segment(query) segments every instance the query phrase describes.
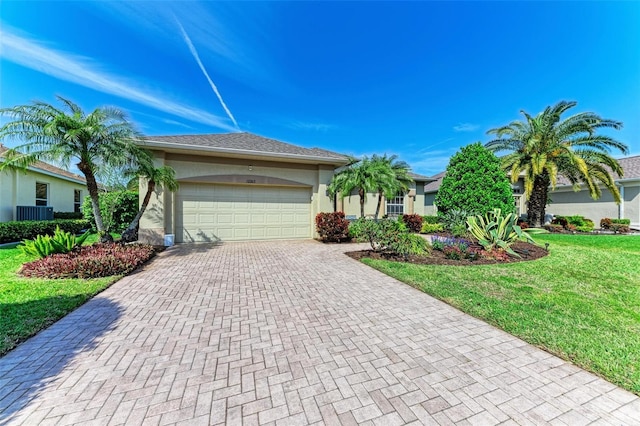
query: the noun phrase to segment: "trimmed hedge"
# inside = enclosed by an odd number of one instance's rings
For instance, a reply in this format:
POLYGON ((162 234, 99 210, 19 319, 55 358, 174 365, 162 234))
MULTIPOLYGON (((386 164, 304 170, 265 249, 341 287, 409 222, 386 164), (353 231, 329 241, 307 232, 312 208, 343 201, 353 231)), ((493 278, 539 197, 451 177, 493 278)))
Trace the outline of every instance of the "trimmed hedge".
POLYGON ((0 244, 20 241, 34 239, 39 235, 54 235, 57 226, 61 228, 60 229, 73 234, 77 234, 86 229, 90 228, 90 223, 86 220, 61 219, 46 221, 13 221, 0 223, 0 244))
POLYGON ((83 219, 83 215, 82 212, 54 212, 54 216, 53 214, 54 219, 83 219))

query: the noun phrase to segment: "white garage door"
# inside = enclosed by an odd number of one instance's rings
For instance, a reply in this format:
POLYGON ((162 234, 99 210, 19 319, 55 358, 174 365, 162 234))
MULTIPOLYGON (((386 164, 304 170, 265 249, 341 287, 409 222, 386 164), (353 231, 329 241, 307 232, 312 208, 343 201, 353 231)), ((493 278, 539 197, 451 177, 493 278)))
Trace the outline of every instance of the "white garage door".
POLYGON ((176 199, 176 242, 205 242, 266 239, 311 238, 311 190, 307 188, 197 184, 183 183, 180 187, 176 199))

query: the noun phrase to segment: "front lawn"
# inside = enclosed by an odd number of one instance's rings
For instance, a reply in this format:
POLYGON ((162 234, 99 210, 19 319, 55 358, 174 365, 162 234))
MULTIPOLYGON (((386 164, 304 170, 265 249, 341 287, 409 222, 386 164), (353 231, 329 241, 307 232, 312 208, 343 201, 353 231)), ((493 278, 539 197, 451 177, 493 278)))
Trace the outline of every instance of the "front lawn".
MULTIPOLYGON (((16 273, 22 263, 33 259, 26 257, 15 245, 0 248, 0 356, 4 355, 19 343, 55 322, 76 308, 120 278, 117 276, 87 280, 73 279, 37 279, 20 277, 16 273)), ((97 238, 93 236, 86 242, 93 242, 97 238)))
POLYGON ((531 262, 474 266, 431 266, 367 259, 363 262, 508 332, 597 374, 618 385, 640 395, 640 236, 624 236, 553 235, 535 236, 537 243, 549 243, 550 256, 531 262))

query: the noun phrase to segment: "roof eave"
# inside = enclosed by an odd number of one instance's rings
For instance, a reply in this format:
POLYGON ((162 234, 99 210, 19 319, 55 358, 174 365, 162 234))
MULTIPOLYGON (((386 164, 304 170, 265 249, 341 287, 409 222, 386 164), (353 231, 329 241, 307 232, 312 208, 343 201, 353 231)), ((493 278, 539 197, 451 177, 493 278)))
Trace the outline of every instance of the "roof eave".
POLYGON ((350 161, 346 157, 342 159, 330 157, 312 156, 284 153, 273 153, 260 151, 203 146, 199 145, 162 142, 147 139, 140 144, 149 148, 158 148, 170 152, 185 152, 183 151, 216 154, 221 156, 239 158, 253 158, 258 157, 290 162, 297 162, 317 164, 340 165, 346 164, 350 161))
MULTIPOLYGON (((43 169, 33 166, 29 166, 23 170, 19 168, 15 167, 11 167, 11 169, 19 171, 29 171, 53 177, 82 185, 86 185, 86 181, 80 177, 76 178, 69 176, 67 176, 43 169)), ((1 157, 0 162, 4 161, 1 157)))

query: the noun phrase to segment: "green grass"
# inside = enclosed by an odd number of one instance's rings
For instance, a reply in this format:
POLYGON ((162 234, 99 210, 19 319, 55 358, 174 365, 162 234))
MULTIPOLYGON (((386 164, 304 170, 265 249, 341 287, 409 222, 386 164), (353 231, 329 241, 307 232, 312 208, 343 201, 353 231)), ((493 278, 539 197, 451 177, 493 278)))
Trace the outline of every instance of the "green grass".
POLYGON ((362 260, 367 264, 529 342, 595 373, 620 386, 640 395, 640 236, 539 235, 534 238, 540 243, 549 242, 550 255, 536 261, 497 265, 482 265, 465 267, 416 265, 369 259, 362 260))
MULTIPOLYGON (((23 278, 16 274, 22 263, 33 259, 26 256, 14 245, 5 246, 0 248, 0 356, 4 355, 18 344, 39 331, 47 327, 73 310, 120 278, 119 276, 87 280, 75 279, 41 279, 23 278)), ((88 238, 86 244, 96 241, 97 237, 92 235, 88 238)))

